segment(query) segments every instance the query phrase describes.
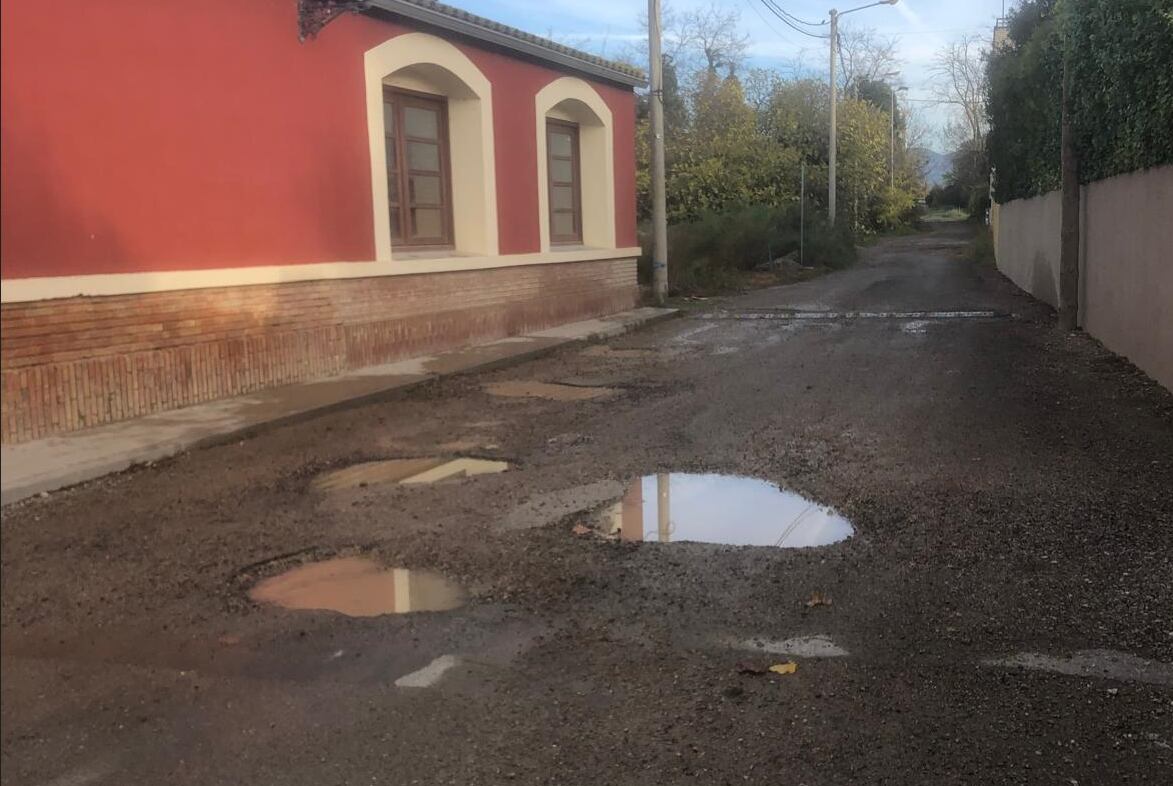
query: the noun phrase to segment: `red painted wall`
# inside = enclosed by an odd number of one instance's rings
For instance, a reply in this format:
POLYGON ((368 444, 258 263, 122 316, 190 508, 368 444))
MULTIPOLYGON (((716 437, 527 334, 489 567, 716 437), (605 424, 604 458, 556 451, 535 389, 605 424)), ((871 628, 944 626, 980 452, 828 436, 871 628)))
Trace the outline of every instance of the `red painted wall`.
MULTIPOLYGON (((39 0, 4 0, 0 8, 0 120, 2 131, 0 271, 5 278, 368 260, 374 257, 362 52, 408 29, 366 16, 346 15, 334 21, 312 42, 297 41, 296 0, 203 0, 196 2, 57 0, 50 14, 39 0)), ((459 44, 493 84, 500 252, 521 253, 538 249, 534 94, 563 73, 500 54, 459 44)), ((635 245, 634 100, 631 90, 595 84, 614 114, 618 244, 635 245)))

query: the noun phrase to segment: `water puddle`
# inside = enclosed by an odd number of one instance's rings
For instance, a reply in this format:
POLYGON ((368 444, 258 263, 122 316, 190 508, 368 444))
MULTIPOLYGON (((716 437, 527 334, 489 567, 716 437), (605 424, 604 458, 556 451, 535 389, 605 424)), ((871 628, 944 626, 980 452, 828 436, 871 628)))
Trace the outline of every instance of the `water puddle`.
POLYGON ((324 473, 313 481, 312 488, 321 491, 330 491, 382 484, 427 484, 449 479, 504 472, 509 468, 508 462, 473 458, 418 458, 414 459, 400 459, 366 462, 324 473))
POLYGON ((766 546, 796 548, 826 545, 847 539, 855 533, 852 525, 832 509, 765 481, 746 477, 710 474, 662 473, 645 476, 631 484, 621 500, 605 512, 603 524, 609 534, 625 541, 657 541, 662 543, 688 541, 743 546, 766 546))
POLYGON ((289 609, 334 611, 353 617, 364 617, 425 611, 443 611, 460 607, 465 601, 465 594, 462 588, 435 572, 403 569, 386 569, 371 560, 349 556, 300 566, 279 575, 260 581, 249 593, 251 599, 257 602, 278 605, 289 609))
POLYGON ((613 396, 618 392, 612 388, 580 386, 532 381, 507 381, 487 384, 486 389, 490 395, 514 398, 539 398, 557 401, 583 401, 613 396))

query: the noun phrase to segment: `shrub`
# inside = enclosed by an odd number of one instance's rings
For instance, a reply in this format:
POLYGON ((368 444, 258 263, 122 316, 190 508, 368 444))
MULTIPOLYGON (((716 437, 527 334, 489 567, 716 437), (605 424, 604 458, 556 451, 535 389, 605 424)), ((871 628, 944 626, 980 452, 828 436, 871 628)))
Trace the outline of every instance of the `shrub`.
MULTIPOLYGON (((759 205, 724 213, 704 213, 695 221, 679 223, 669 227, 669 285, 673 293, 722 290, 737 284, 739 274, 793 252, 796 256, 800 246, 799 213, 796 206, 778 208, 759 205)), ((842 268, 855 261, 855 245, 850 231, 842 225, 832 229, 827 226, 825 217, 811 209, 807 211, 804 263, 811 267, 842 268)), ((639 263, 641 281, 649 282, 651 278, 651 226, 643 225, 640 234, 643 253, 639 263)))

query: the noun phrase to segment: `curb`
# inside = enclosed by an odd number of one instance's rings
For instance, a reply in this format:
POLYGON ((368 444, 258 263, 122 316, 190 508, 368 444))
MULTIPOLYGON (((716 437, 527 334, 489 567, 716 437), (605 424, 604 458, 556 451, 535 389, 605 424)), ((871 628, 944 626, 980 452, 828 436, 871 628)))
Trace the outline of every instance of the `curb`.
MULTIPOLYGON (((348 410, 387 400, 445 378, 489 371, 515 366, 572 346, 594 343, 619 336, 680 316, 679 309, 661 309, 656 313, 626 321, 619 321, 581 336, 562 338, 550 337, 550 344, 521 350, 517 353, 473 363, 452 371, 426 373, 415 379, 400 381, 378 390, 345 398, 200 437, 189 439, 176 438, 164 439, 135 451, 134 457, 119 456, 62 472, 54 477, 44 477, 15 486, 0 489, 0 506, 7 506, 45 492, 58 491, 132 469, 137 466, 174 457, 183 453, 256 437, 274 428, 308 421, 320 416, 348 410)), ((544 330, 521 337, 539 339, 544 330)))

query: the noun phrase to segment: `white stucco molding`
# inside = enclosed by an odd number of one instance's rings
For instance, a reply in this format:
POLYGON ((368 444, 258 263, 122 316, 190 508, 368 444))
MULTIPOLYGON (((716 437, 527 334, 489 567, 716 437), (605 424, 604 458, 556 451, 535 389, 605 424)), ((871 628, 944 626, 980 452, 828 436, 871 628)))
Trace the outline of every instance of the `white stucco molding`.
POLYGON ((390 84, 446 96, 448 100, 450 166, 455 247, 458 254, 495 255, 499 252, 493 128, 492 87, 488 79, 466 55, 448 41, 426 33, 407 33, 392 38, 364 53, 364 68, 371 169, 373 220, 376 260, 390 262, 394 257, 391 240, 387 185, 383 111, 383 85, 390 84))
POLYGON ((551 251, 549 218, 548 165, 546 126, 547 118, 571 120, 579 125, 579 133, 583 242, 585 246, 611 249, 616 245, 615 212, 614 141, 612 113, 602 98, 589 83, 574 77, 560 77, 542 88, 535 97, 540 245, 541 252, 551 251))

